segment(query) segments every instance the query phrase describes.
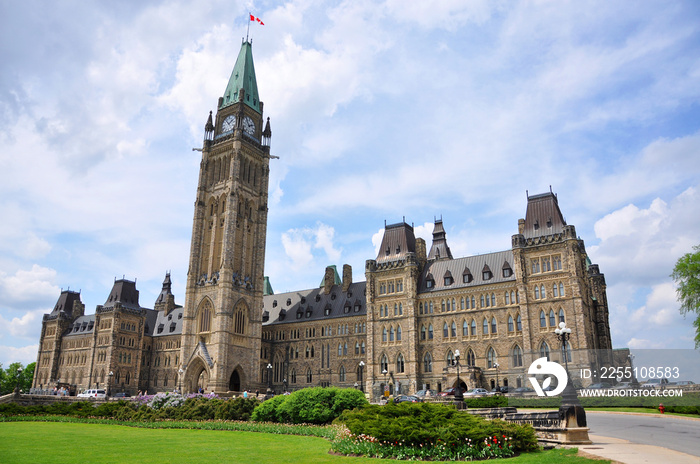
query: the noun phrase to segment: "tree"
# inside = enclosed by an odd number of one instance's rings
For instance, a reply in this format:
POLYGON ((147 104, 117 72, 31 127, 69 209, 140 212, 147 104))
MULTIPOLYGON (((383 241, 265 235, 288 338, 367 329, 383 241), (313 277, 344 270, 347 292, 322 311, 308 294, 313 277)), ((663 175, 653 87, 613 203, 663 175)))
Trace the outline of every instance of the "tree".
POLYGON ((0 395, 13 392, 16 386, 19 385, 19 388, 26 393, 31 387, 36 363, 35 362, 28 364, 25 368, 20 362, 15 362, 10 364, 8 368, 3 371, 1 363, 0 365, 0 395), (17 369, 22 369, 21 374, 17 369))
POLYGON ((681 314, 685 315, 689 313, 697 313, 698 315, 693 324, 696 329, 695 342, 696 348, 700 348, 700 245, 693 247, 694 253, 688 253, 679 258, 671 275, 677 285, 677 298, 681 305, 680 310, 681 314))

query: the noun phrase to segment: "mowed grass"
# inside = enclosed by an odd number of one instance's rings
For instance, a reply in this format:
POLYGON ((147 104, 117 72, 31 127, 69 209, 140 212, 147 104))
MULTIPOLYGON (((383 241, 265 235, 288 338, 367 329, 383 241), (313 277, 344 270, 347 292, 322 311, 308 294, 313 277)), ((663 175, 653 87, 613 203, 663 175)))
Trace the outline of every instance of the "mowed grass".
MULTIPOLYGON (((131 463, 135 462, 154 463, 242 463, 259 464, 271 462, 308 464, 319 463, 361 463, 398 462, 390 460, 329 455, 329 442, 322 438, 247 432, 131 428, 122 426, 72 423, 21 422, 0 423, 0 460, 3 464, 22 463, 131 463)), ((508 464, 562 463, 599 464, 610 461, 595 461, 575 456, 575 450, 550 450, 545 452, 533 453, 501 461, 508 464)))

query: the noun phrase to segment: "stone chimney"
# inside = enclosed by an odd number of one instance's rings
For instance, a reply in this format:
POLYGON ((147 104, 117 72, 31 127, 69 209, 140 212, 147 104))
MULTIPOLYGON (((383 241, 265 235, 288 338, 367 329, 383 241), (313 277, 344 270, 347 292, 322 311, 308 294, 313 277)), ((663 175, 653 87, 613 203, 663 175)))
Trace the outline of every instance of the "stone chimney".
POLYGON ((352 283, 352 267, 348 264, 344 264, 343 266, 342 283, 342 290, 343 292, 347 292, 349 288, 352 283))
POLYGON ((419 261, 425 262, 427 258, 426 247, 426 243, 424 239, 420 238, 416 238, 416 242, 415 246, 416 252, 416 256, 419 261))
POLYGON ((518 232, 519 234, 523 234, 525 229, 525 219, 522 219, 522 218, 518 220, 518 232))
POLYGON ((333 267, 329 266, 325 268, 324 285, 324 294, 329 294, 334 283, 335 279, 335 272, 333 267))

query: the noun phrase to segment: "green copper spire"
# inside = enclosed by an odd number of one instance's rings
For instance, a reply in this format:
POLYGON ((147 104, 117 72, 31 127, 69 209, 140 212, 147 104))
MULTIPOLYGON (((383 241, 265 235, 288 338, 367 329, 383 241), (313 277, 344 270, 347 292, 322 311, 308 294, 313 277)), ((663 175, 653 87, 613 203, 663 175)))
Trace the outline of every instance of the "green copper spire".
POLYGON ((240 89, 244 89, 244 97, 243 101, 245 104, 259 113, 261 113, 257 84, 253 61, 252 50, 252 46, 251 42, 243 41, 241 48, 226 89, 224 93, 222 102, 219 109, 229 106, 235 103, 239 102, 240 89))
POLYGON ((273 295, 274 293, 270 283, 269 278, 268 276, 264 276, 263 296, 273 295))

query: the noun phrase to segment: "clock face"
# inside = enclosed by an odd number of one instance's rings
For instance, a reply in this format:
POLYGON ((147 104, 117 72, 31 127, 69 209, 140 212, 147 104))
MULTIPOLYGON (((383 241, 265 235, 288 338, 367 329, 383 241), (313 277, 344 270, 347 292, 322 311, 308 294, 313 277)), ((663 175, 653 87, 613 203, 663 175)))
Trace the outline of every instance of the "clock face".
POLYGON ((229 116, 225 118, 222 124, 221 128, 222 132, 227 132, 232 131, 235 127, 236 120, 236 116, 234 115, 229 115, 229 116))
POLYGON ((252 136, 255 132, 255 125, 253 121, 250 117, 246 116, 243 120, 243 129, 245 133, 252 136))

